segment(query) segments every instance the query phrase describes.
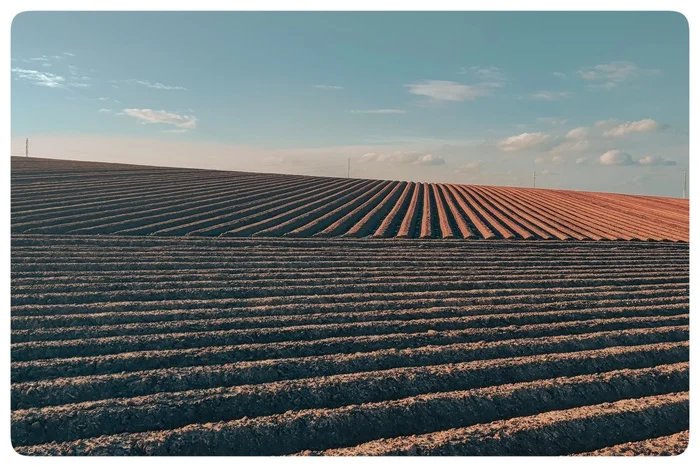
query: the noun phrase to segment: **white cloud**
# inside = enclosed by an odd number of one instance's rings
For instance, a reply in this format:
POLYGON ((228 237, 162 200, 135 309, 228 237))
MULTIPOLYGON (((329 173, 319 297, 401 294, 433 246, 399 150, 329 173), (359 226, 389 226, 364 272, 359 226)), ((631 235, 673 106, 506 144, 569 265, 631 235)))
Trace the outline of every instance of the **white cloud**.
POLYGON ((52 67, 52 64, 50 62, 46 62, 41 64, 43 65, 41 66, 48 67, 52 67))
POLYGON ((620 150, 611 150, 606 152, 600 156, 599 160, 602 165, 611 166, 627 166, 634 165, 635 163, 631 156, 627 153, 620 150))
POLYGON ((584 140, 588 137, 589 131, 587 127, 578 127, 571 130, 566 134, 566 138, 568 139, 579 140, 584 140))
POLYGON ((599 160, 602 165, 635 166, 676 166, 676 161, 659 156, 645 156, 635 161, 629 154, 619 150, 611 150, 602 155, 599 160))
POLYGON ((350 110, 350 113, 359 114, 403 114, 407 111, 400 109, 396 109, 386 108, 384 109, 376 109, 354 110, 350 110))
POLYGON ((588 158, 586 157, 580 157, 576 159, 575 163, 578 165, 583 165, 587 163, 588 162, 588 158))
POLYGON ((505 139, 498 143, 498 147, 502 150, 508 152, 512 152, 537 147, 541 145, 549 139, 549 135, 541 132, 535 133, 523 133, 519 135, 512 136, 505 139))
POLYGON ((568 76, 565 73, 556 71, 552 73, 553 75, 554 76, 558 78, 565 78, 568 76))
POLYGON ((334 85, 320 84, 316 84, 312 87, 319 89, 337 90, 341 90, 345 88, 342 86, 334 85))
POLYGON ((75 57, 75 54, 68 52, 63 52, 63 56, 64 55, 71 57, 75 57))
POLYGON ((442 156, 430 154, 409 153, 397 151, 389 154, 383 153, 367 153, 360 158, 359 162, 382 162, 394 164, 405 164, 429 166, 432 165, 442 165, 446 163, 442 156))
POLYGON ((535 158, 534 161, 535 164, 540 164, 544 162, 545 162, 546 158, 543 156, 539 156, 535 158))
POLYGON ((98 112, 103 113, 108 113, 112 111, 111 109, 103 108, 102 108, 98 110, 98 112))
POLYGON ((640 132, 648 132, 660 130, 660 125, 655 120, 649 119, 644 119, 642 120, 622 123, 611 127, 603 132, 604 136, 624 136, 631 133, 640 132))
POLYGON ((109 97, 99 97, 98 100, 101 101, 106 101, 110 99, 109 97))
POLYGON ((49 61, 49 58, 45 56, 40 57, 30 58, 29 57, 29 61, 37 61, 44 62, 49 61))
POLYGON ((478 161, 474 161, 463 165, 456 168, 453 172, 460 173, 477 173, 481 172, 482 167, 482 163, 479 159, 478 161))
POLYGON ((418 165, 424 165, 428 166, 439 165, 444 165, 445 161, 443 157, 439 155, 427 154, 419 157, 415 163, 418 165))
POLYGON ((596 83, 590 86, 606 89, 612 89, 627 81, 638 77, 645 74, 651 74, 658 73, 658 70, 644 70, 632 62, 624 61, 615 61, 596 65, 591 67, 582 67, 576 73, 585 80, 596 83))
POLYGON ((543 90, 541 91, 535 92, 527 95, 527 98, 534 100, 539 100, 552 101, 557 100, 568 97, 572 95, 572 93, 568 91, 549 91, 543 90))
POLYGON ((676 165, 676 161, 664 158, 660 156, 644 156, 638 161, 640 165, 651 166, 672 166, 676 165))
POLYGON ((17 79, 20 79, 28 81, 38 86, 53 88, 60 88, 64 86, 65 78, 61 76, 46 72, 17 68, 12 68, 12 72, 16 75, 17 79))
POLYGON ((151 123, 172 125, 181 129, 195 129, 198 120, 193 116, 181 115, 163 110, 139 109, 123 109, 124 114, 142 121, 142 123, 151 123))
POLYGON ((602 120, 598 120, 594 122, 595 126, 599 128, 604 128, 602 129, 610 128, 619 124, 620 122, 619 120, 615 119, 606 119, 602 120))
POLYGON ((405 85, 411 94, 425 96, 434 101, 458 101, 473 100, 478 97, 490 95, 493 89, 501 85, 498 83, 480 83, 472 85, 461 84, 453 81, 427 80, 416 83, 405 85))
POLYGON ((562 154, 557 154, 552 156, 552 162, 556 164, 559 164, 564 162, 565 161, 564 156, 560 155, 562 154))
POLYGON ((145 86, 153 89, 164 90, 179 90, 184 91, 188 90, 185 87, 179 86, 166 85, 162 83, 158 82, 153 83, 149 81, 132 79, 128 81, 145 86))

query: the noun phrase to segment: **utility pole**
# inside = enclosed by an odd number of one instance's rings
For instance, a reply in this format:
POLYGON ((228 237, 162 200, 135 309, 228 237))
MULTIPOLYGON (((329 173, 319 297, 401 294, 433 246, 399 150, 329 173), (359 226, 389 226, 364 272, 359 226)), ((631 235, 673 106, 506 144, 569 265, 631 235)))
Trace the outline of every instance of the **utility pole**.
POLYGON ((533 188, 536 188, 536 171, 533 171, 533 188))
POLYGON ((25 143, 25 157, 29 158, 29 140, 30 139, 26 138, 25 143))
POLYGON ((683 193, 683 199, 686 199, 687 193, 687 170, 688 169, 684 170, 684 176, 683 193))

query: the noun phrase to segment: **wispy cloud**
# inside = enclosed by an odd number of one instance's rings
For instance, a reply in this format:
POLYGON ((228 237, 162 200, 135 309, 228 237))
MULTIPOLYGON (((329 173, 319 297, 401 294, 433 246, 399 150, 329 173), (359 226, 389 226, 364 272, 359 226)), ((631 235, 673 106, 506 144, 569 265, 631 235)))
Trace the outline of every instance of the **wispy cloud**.
POLYGON ((535 133, 524 133, 506 138, 498 143, 498 147, 505 152, 512 152, 539 147, 549 140, 549 135, 542 132, 537 132, 535 133))
POLYGON ((187 89, 181 86, 168 85, 158 82, 153 82, 142 80, 133 79, 128 81, 130 82, 138 84, 154 89, 171 91, 172 90, 186 91, 187 89))
POLYGON ((560 155, 566 153, 579 152, 587 150, 591 147, 591 142, 587 139, 576 139, 566 138, 551 149, 551 153, 556 155, 560 155))
POLYGON ((608 126, 608 129, 604 131, 603 136, 614 136, 618 137, 625 136, 631 133, 649 132, 661 130, 664 127, 652 119, 642 119, 644 120, 630 121, 613 125, 611 121, 600 121, 600 126, 604 127, 608 126))
MULTIPOLYGON (((554 154, 551 159, 554 164, 561 164, 565 162, 565 159, 563 155, 559 154, 554 154)), ((550 174, 554 175, 550 171, 546 170, 542 172, 542 175, 546 175, 550 174)))
POLYGON ((410 153, 398 151, 389 154, 381 153, 367 153, 360 158, 360 162, 382 162, 394 164, 406 164, 428 166, 444 165, 445 161, 443 157, 439 155, 415 153, 410 153))
POLYGON ((187 130, 196 128, 197 121, 196 117, 187 115, 182 115, 162 110, 140 109, 135 109, 124 109, 123 113, 128 116, 138 119, 143 123, 164 124, 171 125, 181 129, 187 130))
POLYGON ((76 55, 74 53, 68 52, 63 52, 63 56, 64 55, 71 57, 75 57, 76 55))
POLYGON ((67 86, 71 87, 80 88, 86 88, 91 86, 91 78, 87 76, 82 76, 78 77, 76 76, 72 76, 67 83, 67 86))
POLYGON ((97 111, 100 113, 109 113, 113 111, 110 109, 104 108, 102 108, 97 111))
POLYGON ((562 99, 570 96, 574 93, 567 91, 554 91, 542 90, 535 92, 531 93, 525 96, 526 98, 534 100, 538 100, 553 101, 562 99))
POLYGON ((568 76, 565 73, 557 71, 556 71, 552 73, 552 75, 558 78, 565 78, 568 76))
POLYGON ((407 112, 401 109, 383 108, 381 109, 374 109, 352 110, 348 111, 351 113, 358 114, 403 114, 407 112))
POLYGON ((44 55, 45 56, 29 58, 28 60, 31 61, 45 62, 49 61, 49 59, 48 57, 44 55))
POLYGON ((312 87, 319 89, 338 90, 342 90, 345 88, 342 86, 335 85, 321 84, 314 84, 312 87))
POLYGON ((554 117, 539 117, 536 119, 537 123, 553 125, 551 126, 558 126, 563 125, 567 123, 568 119, 564 118, 554 117))
POLYGON ((428 97, 432 102, 447 101, 470 101, 479 97, 491 95, 495 89, 502 87, 506 79, 505 73, 495 66, 488 66, 476 65, 478 66, 462 67, 456 74, 470 75, 475 83, 461 83, 453 81, 441 80, 425 80, 405 85, 411 94, 428 97))
POLYGON ((454 172, 459 173, 477 173, 481 172, 482 164, 481 160, 477 160, 460 166, 455 169, 454 172))
POLYGON ((500 87, 500 83, 480 83, 471 85, 463 84, 452 81, 429 80, 419 82, 405 85, 411 94, 427 97, 434 101, 457 101, 473 100, 478 97, 491 95, 494 88, 500 87))
POLYGON ((625 61, 614 61, 593 66, 579 68, 577 74, 583 79, 593 83, 589 87, 608 89, 612 89, 619 86, 623 83, 643 75, 658 74, 660 70, 647 70, 641 68, 633 62, 625 61))
POLYGON ((470 67, 463 67, 456 73, 464 75, 469 74, 474 76, 478 80, 482 82, 500 82, 505 81, 506 77, 505 73, 495 66, 472 66, 470 67))
POLYGON ((33 70, 18 68, 12 68, 11 70, 15 75, 17 79, 24 80, 38 86, 53 88, 60 88, 64 87, 65 79, 64 77, 51 73, 33 70))
POLYGON ((98 98, 98 101, 107 102, 105 101, 110 101, 114 103, 118 104, 122 103, 120 101, 109 97, 104 97, 104 96, 98 98))

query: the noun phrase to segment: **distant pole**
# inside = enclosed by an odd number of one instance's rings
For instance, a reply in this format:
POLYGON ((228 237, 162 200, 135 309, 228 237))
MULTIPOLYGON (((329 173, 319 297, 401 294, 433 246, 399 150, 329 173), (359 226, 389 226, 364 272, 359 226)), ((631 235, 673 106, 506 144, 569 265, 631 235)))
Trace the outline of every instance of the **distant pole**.
POLYGON ((533 188, 536 188, 536 171, 533 171, 533 188))
POLYGON ((29 140, 30 139, 26 138, 25 143, 25 157, 29 158, 29 140))
POLYGON ((350 176, 350 158, 348 158, 347 161, 347 177, 349 180, 350 176))
POLYGON ((683 195, 683 199, 686 199, 687 193, 687 170, 684 170, 684 176, 683 195))

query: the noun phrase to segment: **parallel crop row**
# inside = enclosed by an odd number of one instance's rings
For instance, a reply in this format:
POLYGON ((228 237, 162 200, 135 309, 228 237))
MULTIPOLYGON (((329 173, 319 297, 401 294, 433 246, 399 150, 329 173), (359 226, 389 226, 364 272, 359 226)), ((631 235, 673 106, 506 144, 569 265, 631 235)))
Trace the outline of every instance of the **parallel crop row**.
POLYGON ((14 235, 12 240, 11 353, 11 439, 18 453, 33 455, 217 455, 534 454, 679 453, 687 443, 689 370, 689 261, 687 244, 558 241, 559 237, 593 235, 592 227, 565 225, 571 214, 543 218, 553 208, 507 205, 523 193, 493 194, 505 211, 490 215, 486 206, 487 190, 406 183, 367 182, 371 189, 355 197, 356 181, 331 181, 339 200, 352 195, 352 210, 342 211, 340 203, 313 201, 319 217, 294 221, 299 206, 291 197, 278 206, 274 200, 259 212, 254 202, 239 212, 210 222, 193 214, 202 229, 269 227, 268 218, 287 223, 281 230, 323 232, 344 237, 303 239, 166 236, 14 235), (497 238, 488 242, 400 240, 385 237, 428 235, 497 238), (507 232, 514 237, 525 225, 535 239, 550 234, 552 242, 496 240, 507 232), (421 205, 436 216, 425 220, 421 205))
POLYGON ((475 239, 620 240, 689 241, 688 201, 665 198, 571 191, 450 184, 401 182, 186 169, 170 169, 101 164, 79 163, 68 161, 12 158, 12 232, 34 234, 93 234, 177 236, 271 237, 341 237, 475 239))

